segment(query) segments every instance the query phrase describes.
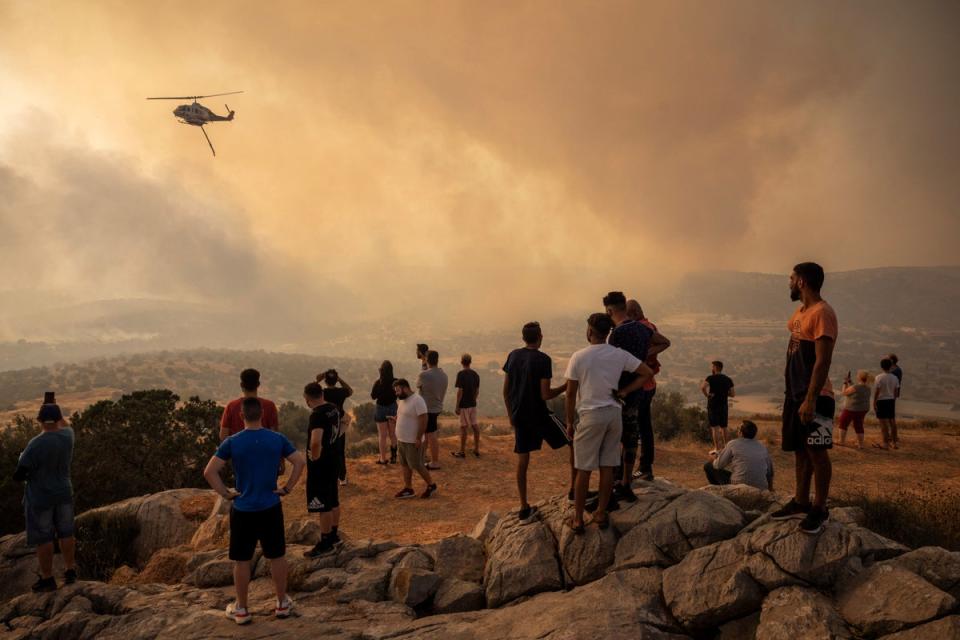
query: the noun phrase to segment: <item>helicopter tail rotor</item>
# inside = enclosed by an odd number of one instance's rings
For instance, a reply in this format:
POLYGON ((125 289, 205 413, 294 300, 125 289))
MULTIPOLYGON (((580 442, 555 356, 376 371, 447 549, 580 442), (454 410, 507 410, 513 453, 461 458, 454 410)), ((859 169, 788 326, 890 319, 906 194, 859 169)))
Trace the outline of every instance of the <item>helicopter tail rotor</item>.
POLYGON ((226 120, 231 121, 234 119, 234 111, 230 110, 229 106, 225 104, 225 107, 228 112, 228 114, 226 120))

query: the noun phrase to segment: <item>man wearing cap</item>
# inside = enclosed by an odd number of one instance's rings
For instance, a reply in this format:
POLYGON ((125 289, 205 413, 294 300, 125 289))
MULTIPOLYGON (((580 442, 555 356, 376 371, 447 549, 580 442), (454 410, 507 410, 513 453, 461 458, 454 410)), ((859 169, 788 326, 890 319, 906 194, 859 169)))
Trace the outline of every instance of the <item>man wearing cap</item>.
MULTIPOLYGON (((41 406, 38 417, 42 432, 30 441, 19 458, 14 480, 26 482, 24 495, 27 541, 28 545, 36 545, 41 578, 31 587, 34 592, 56 591, 57 585, 53 573, 54 539, 58 540, 65 567, 64 583, 69 584, 76 582, 73 499, 70 468, 75 438, 73 428, 67 427, 58 404, 48 403, 41 406)), ((54 399, 48 392, 48 399, 54 399)))

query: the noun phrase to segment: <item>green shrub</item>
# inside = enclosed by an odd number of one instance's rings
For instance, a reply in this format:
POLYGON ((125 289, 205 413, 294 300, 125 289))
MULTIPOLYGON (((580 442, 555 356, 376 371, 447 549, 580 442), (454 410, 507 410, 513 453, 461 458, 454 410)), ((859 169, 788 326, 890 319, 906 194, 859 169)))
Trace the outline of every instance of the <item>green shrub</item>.
POLYGON ((17 415, 12 423, 4 428, 0 426, 0 513, 8 514, 0 520, 0 535, 21 531, 25 528, 22 505, 23 485, 12 479, 21 453, 32 438, 41 432, 39 424, 23 415, 17 415))
POLYGON ((362 436, 376 435, 378 432, 375 420, 375 414, 376 408, 373 402, 368 402, 354 406, 352 411, 354 419, 353 424, 353 432, 362 436))
POLYGON ((82 577, 105 581, 109 579, 114 570, 122 565, 136 566, 137 562, 134 541, 140 532, 139 522, 134 514, 105 511, 92 511, 78 516, 75 521, 75 535, 77 543, 77 558, 78 572, 82 577))
POLYGON ((357 442, 348 442, 346 452, 346 456, 350 458, 358 458, 370 455, 375 455, 379 454, 379 446, 377 438, 367 438, 357 442))
POLYGON ((711 438, 707 424, 706 412, 699 405, 688 405, 683 395, 677 392, 666 392, 658 391, 653 400, 651 408, 651 415, 654 432, 657 438, 661 440, 670 440, 683 435, 687 435, 701 442, 709 442, 711 438))
POLYGON ((279 430, 283 434, 299 449, 304 449, 307 444, 307 436, 310 410, 289 400, 280 405, 278 409, 279 430))

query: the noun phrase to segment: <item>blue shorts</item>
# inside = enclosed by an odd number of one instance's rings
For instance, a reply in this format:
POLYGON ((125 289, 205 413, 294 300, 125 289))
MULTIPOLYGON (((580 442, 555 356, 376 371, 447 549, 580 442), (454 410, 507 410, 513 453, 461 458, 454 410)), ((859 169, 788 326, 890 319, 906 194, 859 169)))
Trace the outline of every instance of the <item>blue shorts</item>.
POLYGON ((375 410, 375 422, 382 423, 387 422, 389 417, 396 417, 398 408, 398 404, 395 402, 390 405, 383 405, 377 404, 375 410))
POLYGON ((74 536, 74 510, 72 502, 64 502, 45 509, 33 509, 29 504, 25 504, 25 509, 27 544, 33 546, 51 543, 56 539, 68 538, 74 536))

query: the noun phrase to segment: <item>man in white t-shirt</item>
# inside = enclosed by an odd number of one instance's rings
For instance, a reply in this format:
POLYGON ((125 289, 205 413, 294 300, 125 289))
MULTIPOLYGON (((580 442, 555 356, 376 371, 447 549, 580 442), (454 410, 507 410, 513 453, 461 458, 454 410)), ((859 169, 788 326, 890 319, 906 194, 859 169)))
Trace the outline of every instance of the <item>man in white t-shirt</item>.
POLYGON ((874 444, 877 448, 887 449, 891 448, 898 449, 898 436, 895 421, 895 409, 896 399, 899 394, 900 381, 892 371, 893 363, 890 358, 883 358, 880 364, 883 372, 876 377, 874 385, 874 410, 879 421, 884 442, 882 445, 874 444))
POLYGON ((572 354, 566 370, 566 418, 568 433, 574 441, 574 464, 577 474, 574 492, 575 515, 566 522, 578 535, 584 532, 583 514, 591 473, 600 468, 600 481, 598 507, 593 517, 599 528, 604 529, 610 525, 606 510, 611 496, 614 470, 620 462, 620 442, 622 429, 621 402, 624 397, 641 388, 653 375, 652 370, 640 360, 625 350, 607 344, 606 340, 614 323, 607 314, 596 313, 587 318, 587 340, 591 345, 572 354), (637 377, 624 387, 618 388, 622 372, 636 373, 637 377), (574 428, 576 415, 579 414, 579 424, 574 428))
POLYGON ((402 468, 404 488, 394 496, 398 498, 411 498, 416 495, 412 487, 412 476, 414 470, 423 478, 427 486, 420 498, 429 498, 437 488, 423 462, 422 451, 427 424, 428 412, 426 403, 421 396, 413 392, 408 381, 402 378, 396 380, 393 385, 398 401, 396 432, 398 443, 398 460, 402 468))

